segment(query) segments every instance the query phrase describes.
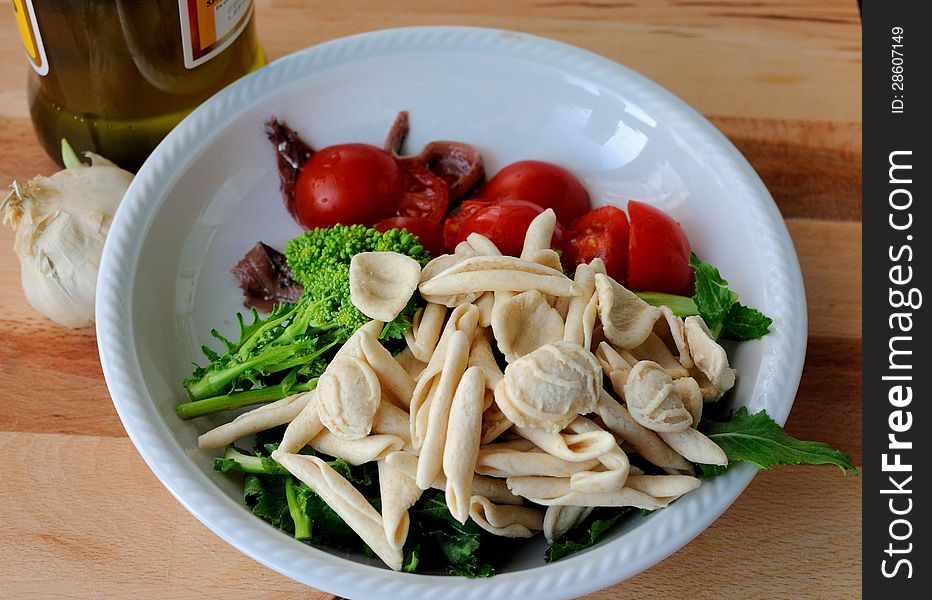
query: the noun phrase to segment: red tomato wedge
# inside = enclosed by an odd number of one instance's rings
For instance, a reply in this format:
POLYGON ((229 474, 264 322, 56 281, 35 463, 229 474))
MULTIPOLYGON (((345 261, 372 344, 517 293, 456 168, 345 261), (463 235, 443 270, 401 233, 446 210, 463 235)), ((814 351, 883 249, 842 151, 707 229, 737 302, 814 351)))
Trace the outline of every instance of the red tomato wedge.
POLYGON ((570 223, 590 209, 590 199, 587 191, 570 171, 558 165, 541 161, 525 160, 504 167, 485 185, 480 194, 482 198, 490 201, 505 200, 522 200, 534 203, 543 208, 553 208, 560 223, 570 223))
MULTIPOLYGON (((465 240, 471 232, 479 233, 493 241, 504 255, 519 256, 522 250, 525 234, 531 221, 545 209, 537 205, 523 200, 503 200, 496 202, 480 200, 462 202, 459 213, 449 216, 444 227, 444 243, 448 252, 453 252, 458 243, 465 240)), ((564 245, 564 235, 562 227, 557 222, 552 240, 552 247, 562 249, 564 245)))
POLYGON ((628 204, 628 213, 630 221, 630 229, 628 251, 628 270, 627 287, 633 290, 662 292, 680 295, 689 295, 692 279, 692 272, 689 264, 690 244, 679 223, 662 211, 647 204, 632 200, 628 204))
POLYGON ((379 231, 384 232, 394 228, 405 229, 410 233, 416 235, 424 247, 434 257, 441 255, 444 251, 443 236, 440 224, 430 219, 423 217, 394 217, 375 223, 374 228, 379 231))
POLYGON ((297 180, 295 192, 295 206, 299 222, 306 228, 327 227, 339 224, 363 224, 369 226, 385 218, 394 215, 405 190, 405 179, 394 157, 378 148, 367 144, 343 144, 324 148, 312 155, 302 169, 297 180))
POLYGON ((586 213, 574 221, 567 232, 568 239, 564 263, 567 269, 574 269, 576 265, 590 262, 596 258, 601 258, 605 264, 608 275, 624 285, 627 280, 629 233, 629 225, 627 216, 622 210, 614 206, 603 206, 586 213))
POLYGON ((398 164, 405 177, 406 191, 400 202, 397 211, 399 217, 419 217, 428 219, 436 223, 440 223, 445 215, 449 202, 448 185, 444 179, 430 170, 427 165, 410 160, 401 160, 398 164))

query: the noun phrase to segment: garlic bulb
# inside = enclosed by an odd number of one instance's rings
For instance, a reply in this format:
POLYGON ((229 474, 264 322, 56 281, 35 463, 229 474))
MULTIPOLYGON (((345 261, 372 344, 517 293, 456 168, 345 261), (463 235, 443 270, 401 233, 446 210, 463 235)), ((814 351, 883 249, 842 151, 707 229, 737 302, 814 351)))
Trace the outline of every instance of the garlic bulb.
POLYGON ((14 249, 20 260, 22 286, 28 301, 36 310, 57 323, 67 327, 81 327, 93 323, 96 281, 103 245, 114 214, 133 176, 103 157, 87 152, 92 164, 71 166, 48 177, 38 176, 23 185, 13 182, 11 194, 0 204, 4 224, 10 224, 15 231, 14 249))

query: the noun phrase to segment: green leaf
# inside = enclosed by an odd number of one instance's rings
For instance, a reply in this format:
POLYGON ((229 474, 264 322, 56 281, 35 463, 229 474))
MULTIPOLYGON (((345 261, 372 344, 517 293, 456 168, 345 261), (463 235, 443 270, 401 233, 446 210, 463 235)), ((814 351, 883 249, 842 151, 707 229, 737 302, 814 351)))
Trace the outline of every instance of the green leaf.
POLYGON ((570 531, 563 539, 557 540, 547 549, 545 558, 548 563, 568 556, 592 546, 604 537, 606 533, 634 510, 631 506, 616 509, 595 511, 582 523, 570 531))
POLYGON ((251 507, 253 514, 290 533, 293 529, 293 523, 289 513, 285 489, 285 476, 249 475, 244 489, 244 498, 247 505, 251 507))
POLYGON ((717 268, 700 260, 695 253, 690 253, 690 265, 693 269, 695 274, 695 293, 693 297, 699 312, 706 324, 717 338, 728 312, 737 301, 738 295, 727 288, 727 282, 720 274, 717 268))
POLYGON ((416 572, 419 562, 420 543, 417 543, 405 550, 404 554, 402 570, 403 572, 412 573, 416 572))
MULTIPOLYGON (((858 473, 849 456, 831 448, 828 444, 821 442, 799 440, 789 435, 764 411, 751 415, 745 407, 741 407, 731 417, 729 421, 719 422, 704 420, 700 423, 699 430, 722 448, 729 460, 729 465, 738 462, 750 462, 765 470, 777 465, 808 464, 833 464, 839 467, 845 475, 849 472, 858 473)), ((725 468, 711 468, 703 464, 701 468, 704 476, 724 473, 725 468)))
POLYGON ((743 341, 762 338, 768 332, 773 320, 756 309, 747 307, 739 303, 735 303, 729 311, 725 319, 721 335, 725 338, 737 341, 743 341))

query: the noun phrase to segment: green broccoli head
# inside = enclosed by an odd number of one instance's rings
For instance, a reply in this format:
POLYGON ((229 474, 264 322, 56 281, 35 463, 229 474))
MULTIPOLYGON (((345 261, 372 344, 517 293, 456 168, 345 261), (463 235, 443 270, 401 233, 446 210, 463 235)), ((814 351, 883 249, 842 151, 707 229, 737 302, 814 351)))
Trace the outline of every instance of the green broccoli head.
MULTIPOLYGON (((404 254, 417 260, 423 267, 431 258, 416 236, 404 230, 394 229, 382 232, 360 225, 337 225, 329 228, 317 228, 289 241, 286 245, 285 254, 294 279, 304 286, 306 295, 315 301, 313 322, 331 324, 339 328, 338 341, 343 341, 370 319, 360 312, 350 301, 349 266, 352 256, 363 252, 388 251, 404 254)), ((384 328, 382 338, 401 338, 421 300, 416 295, 399 316, 384 328)))

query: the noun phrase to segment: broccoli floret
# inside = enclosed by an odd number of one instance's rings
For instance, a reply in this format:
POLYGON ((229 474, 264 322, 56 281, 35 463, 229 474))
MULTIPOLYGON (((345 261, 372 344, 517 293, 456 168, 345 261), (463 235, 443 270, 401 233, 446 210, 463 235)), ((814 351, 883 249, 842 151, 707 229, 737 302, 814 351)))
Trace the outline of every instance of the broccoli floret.
MULTIPOLYGON (((361 225, 337 225, 329 228, 317 228, 289 241, 286 245, 285 254, 294 279, 304 286, 304 294, 315 302, 313 319, 318 322, 330 323, 340 329, 334 334, 338 342, 345 341, 355 331, 370 320, 350 302, 349 269, 350 260, 355 255, 363 252, 388 251, 404 254, 415 259, 423 266, 430 260, 430 256, 416 236, 404 230, 393 229, 383 233, 361 225)), ((383 339, 401 338, 418 306, 416 296, 395 320, 385 326, 381 335, 383 339)))

